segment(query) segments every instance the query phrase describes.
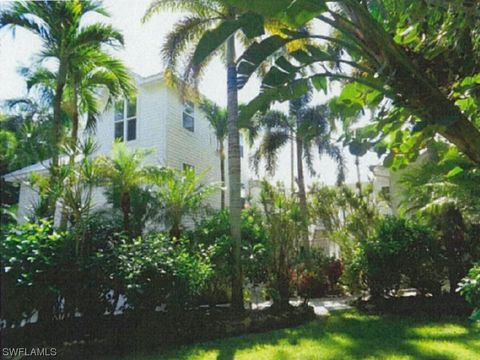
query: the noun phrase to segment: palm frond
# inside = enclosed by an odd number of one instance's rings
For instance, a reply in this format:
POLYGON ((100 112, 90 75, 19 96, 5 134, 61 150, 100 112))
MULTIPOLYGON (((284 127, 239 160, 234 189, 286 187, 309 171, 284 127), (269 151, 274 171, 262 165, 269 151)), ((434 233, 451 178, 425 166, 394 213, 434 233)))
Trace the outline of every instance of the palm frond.
POLYGON ((191 15, 183 18, 175 24, 173 29, 168 34, 162 46, 161 51, 164 62, 167 67, 176 68, 179 57, 185 54, 186 50, 200 39, 204 32, 210 28, 219 18, 206 18, 196 15, 191 15))
POLYGON ((80 29, 77 35, 69 45, 70 51, 77 51, 82 48, 92 46, 99 46, 99 44, 107 44, 111 46, 118 46, 124 44, 124 38, 122 34, 111 25, 98 23, 94 24, 88 25, 80 29))
POLYGON ((224 14, 224 7, 221 1, 207 0, 153 0, 150 4, 143 17, 142 22, 148 21, 154 15, 163 11, 170 11, 187 12, 197 14, 202 17, 218 16, 224 14))
POLYGON ((260 144, 258 148, 253 155, 252 158, 253 167, 258 175, 259 166, 262 160, 265 162, 265 170, 270 174, 274 174, 277 166, 278 154, 281 149, 290 141, 291 137, 289 131, 284 129, 276 129, 272 130, 267 130, 263 136, 260 144))

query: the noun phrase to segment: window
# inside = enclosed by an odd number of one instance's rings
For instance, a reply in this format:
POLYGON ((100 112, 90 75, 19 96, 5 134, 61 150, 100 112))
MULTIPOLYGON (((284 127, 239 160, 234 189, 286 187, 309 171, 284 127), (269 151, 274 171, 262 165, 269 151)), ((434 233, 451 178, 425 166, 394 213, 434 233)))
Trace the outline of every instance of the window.
POLYGON ((184 104, 183 114, 182 119, 184 128, 192 132, 194 131, 194 105, 191 101, 186 101, 184 104))
POLYGON ((126 140, 131 141, 136 139, 136 129, 137 121, 136 116, 137 108, 136 97, 128 100, 120 100, 115 103, 114 119, 115 123, 114 128, 114 138, 119 140, 124 141, 126 132, 126 140))

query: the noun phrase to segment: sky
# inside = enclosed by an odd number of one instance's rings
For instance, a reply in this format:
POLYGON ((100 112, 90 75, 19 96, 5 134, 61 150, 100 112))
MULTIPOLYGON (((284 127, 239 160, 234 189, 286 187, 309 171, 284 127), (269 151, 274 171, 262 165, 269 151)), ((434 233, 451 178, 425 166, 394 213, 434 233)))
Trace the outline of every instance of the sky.
MULTIPOLYGON (((125 47, 114 52, 134 72, 142 76, 147 76, 161 72, 163 68, 160 47, 166 35, 183 14, 177 13, 163 13, 155 15, 144 25, 141 20, 151 0, 105 0, 104 3, 112 17, 108 19, 101 17, 102 21, 109 22, 118 29, 122 31, 125 38, 125 47)), ((35 55, 41 48, 40 41, 26 31, 20 29, 14 32, 7 30, 0 30, 0 101, 25 96, 27 92, 25 81, 18 73, 19 67, 28 67, 35 59, 35 55)), ((211 64, 207 70, 199 89, 204 95, 222 106, 226 106, 226 73, 223 65, 217 58, 211 64)), ((327 184, 334 184, 336 179, 336 165, 328 158, 316 158, 315 163, 318 170, 316 176, 307 174, 307 183, 320 182, 327 184)), ((274 176, 269 178, 274 181, 284 181, 288 186, 290 179, 290 149, 287 148, 279 154, 279 166, 274 176)), ((258 94, 260 82, 256 79, 251 79, 239 93, 239 103, 246 103, 258 94)), ((369 153, 360 159, 361 180, 365 182, 370 175, 369 166, 380 163, 375 154, 369 153)), ((347 160, 347 183, 354 183, 357 178, 354 163, 354 159, 345 148, 344 153, 347 160)), ((328 98, 323 94, 316 93, 311 103, 317 104, 325 102, 328 98)), ((6 6, 7 2, 0 0, 1 7, 6 6)), ((328 96, 334 95, 336 91, 334 87, 328 96)), ((278 108, 286 109, 285 103, 278 108)), ((96 16, 88 20, 96 20, 96 16)), ((259 177, 265 175, 260 172, 259 177)))

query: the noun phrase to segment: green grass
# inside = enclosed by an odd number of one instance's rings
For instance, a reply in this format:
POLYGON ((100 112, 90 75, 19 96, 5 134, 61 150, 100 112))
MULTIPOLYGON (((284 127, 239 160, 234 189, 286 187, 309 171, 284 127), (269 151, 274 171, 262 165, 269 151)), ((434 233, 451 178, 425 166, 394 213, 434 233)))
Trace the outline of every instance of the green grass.
POLYGON ((253 334, 182 347, 166 353, 153 355, 131 355, 122 360, 152 360, 175 359, 228 360, 233 359, 248 360, 331 359, 429 359, 433 360, 454 359, 480 359, 480 326, 469 324, 466 320, 454 318, 435 320, 425 318, 419 319, 407 317, 362 315, 353 311, 333 313, 328 319, 314 321, 301 327, 258 334, 253 334))

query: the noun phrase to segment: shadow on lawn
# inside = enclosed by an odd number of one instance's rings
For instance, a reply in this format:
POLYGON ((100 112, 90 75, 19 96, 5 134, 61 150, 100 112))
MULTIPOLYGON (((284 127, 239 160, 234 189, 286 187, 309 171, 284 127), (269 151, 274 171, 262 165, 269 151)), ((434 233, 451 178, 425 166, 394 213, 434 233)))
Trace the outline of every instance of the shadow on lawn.
POLYGON ((327 359, 350 358, 385 358, 395 356, 429 360, 442 360, 462 358, 478 358, 480 351, 480 329, 454 318, 439 320, 392 316, 366 316, 350 311, 336 313, 327 319, 317 320, 299 328, 287 329, 259 334, 254 334, 214 341, 194 346, 180 348, 176 351, 150 357, 146 356, 143 360, 176 359, 195 359, 205 353, 214 352, 209 356, 216 354, 216 360, 233 360, 238 351, 252 349, 262 351, 271 346, 277 346, 269 351, 266 358, 279 360, 295 358, 327 359))

